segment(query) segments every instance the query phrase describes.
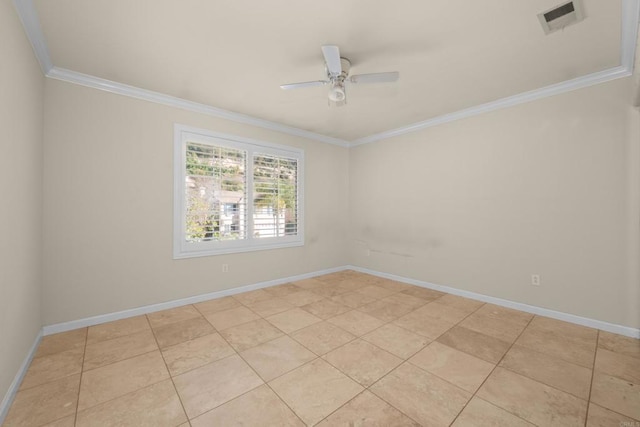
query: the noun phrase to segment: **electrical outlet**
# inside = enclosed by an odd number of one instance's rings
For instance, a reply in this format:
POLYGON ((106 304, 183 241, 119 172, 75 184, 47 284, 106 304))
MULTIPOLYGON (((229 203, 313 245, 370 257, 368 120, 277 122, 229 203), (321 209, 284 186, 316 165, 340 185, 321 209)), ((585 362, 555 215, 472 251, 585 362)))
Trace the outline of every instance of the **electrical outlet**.
POLYGON ((540 286, 540 275, 536 274, 532 274, 531 277, 531 285, 534 286, 540 286))
POLYGON ((228 264, 222 264, 222 271, 223 273, 227 273, 229 271, 229 267, 228 264))

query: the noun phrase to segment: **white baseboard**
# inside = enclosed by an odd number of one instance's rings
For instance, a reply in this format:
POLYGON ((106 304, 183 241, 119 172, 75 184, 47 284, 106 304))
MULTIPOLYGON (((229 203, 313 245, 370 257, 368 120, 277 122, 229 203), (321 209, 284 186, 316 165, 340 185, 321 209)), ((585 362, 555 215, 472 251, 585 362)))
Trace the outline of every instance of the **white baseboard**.
POLYGON ((37 335, 27 355, 19 369, 0 404, 0 425, 2 425, 7 415, 15 397, 19 389, 21 383, 34 356, 43 335, 42 329, 40 330, 37 335))
POLYGON ((189 304, 192 304, 254 290, 278 285, 344 270, 350 268, 345 266, 332 268, 299 275, 267 281, 199 295, 125 310, 117 312, 99 315, 71 321, 49 325, 43 327, 43 335, 49 335, 89 326, 91 326, 135 316, 169 309, 189 304))
POLYGON ((49 325, 43 327, 43 336, 99 324, 177 307, 188 304, 192 304, 258 289, 274 286, 285 283, 314 277, 326 274, 349 269, 409 284, 431 289, 501 306, 556 319, 609 332, 634 338, 640 338, 640 329, 615 324, 530 305, 441 285, 372 270, 365 268, 349 265, 329 269, 278 279, 185 298, 86 318, 72 321, 49 325))
POLYGON ((559 320, 605 331, 633 338, 640 338, 640 329, 606 322, 530 305, 485 295, 469 291, 462 290, 451 287, 434 284, 418 280, 372 270, 355 266, 348 266, 345 268, 405 283, 464 297, 501 306, 559 320))
POLYGON ((349 269, 401 282, 468 298, 526 312, 556 319, 617 334, 634 338, 640 338, 640 329, 615 324, 521 303, 427 282, 372 270, 356 266, 347 265, 314 272, 273 280, 185 298, 81 319, 67 322, 44 326, 35 339, 33 344, 0 405, 0 426, 6 416, 43 335, 48 335, 103 323, 139 315, 145 314, 232 295, 253 290, 260 289, 349 269))

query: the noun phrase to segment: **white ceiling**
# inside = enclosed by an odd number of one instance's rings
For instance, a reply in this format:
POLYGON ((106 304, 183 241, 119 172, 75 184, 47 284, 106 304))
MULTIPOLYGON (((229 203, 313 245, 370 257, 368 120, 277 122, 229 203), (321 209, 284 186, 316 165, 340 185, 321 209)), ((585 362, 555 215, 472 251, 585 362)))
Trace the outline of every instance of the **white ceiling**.
POLYGON ((302 0, 217 0, 34 0, 53 66, 62 68, 350 141, 621 65, 621 1, 583 0, 586 20, 546 37, 535 15, 563 2, 559 0, 433 0, 429 1, 333 0, 318 1, 302 0), (398 83, 351 87, 347 107, 328 108, 325 87, 283 92, 278 85, 325 78, 320 45, 336 43, 352 62, 352 74, 391 71, 400 71, 398 83))

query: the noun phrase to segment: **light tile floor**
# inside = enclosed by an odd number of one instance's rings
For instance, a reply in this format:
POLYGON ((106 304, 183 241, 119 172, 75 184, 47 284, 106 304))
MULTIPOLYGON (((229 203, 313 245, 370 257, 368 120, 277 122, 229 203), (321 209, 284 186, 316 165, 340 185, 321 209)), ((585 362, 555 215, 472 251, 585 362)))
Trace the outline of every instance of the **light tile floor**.
POLYGON ((534 426, 640 426, 640 341, 629 338, 350 271, 342 272, 77 330, 44 337, 5 421, 6 426, 288 426, 318 425, 327 426, 534 426))

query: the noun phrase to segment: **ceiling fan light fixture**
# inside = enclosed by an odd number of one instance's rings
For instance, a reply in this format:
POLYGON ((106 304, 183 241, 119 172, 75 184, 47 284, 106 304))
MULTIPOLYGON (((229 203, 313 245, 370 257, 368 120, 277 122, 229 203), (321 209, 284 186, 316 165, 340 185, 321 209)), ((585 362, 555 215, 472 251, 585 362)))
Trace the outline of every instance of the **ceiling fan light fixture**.
POLYGON ((338 84, 334 84, 329 91, 329 99, 332 101, 337 102, 341 102, 345 100, 346 98, 346 93, 343 85, 338 84))

